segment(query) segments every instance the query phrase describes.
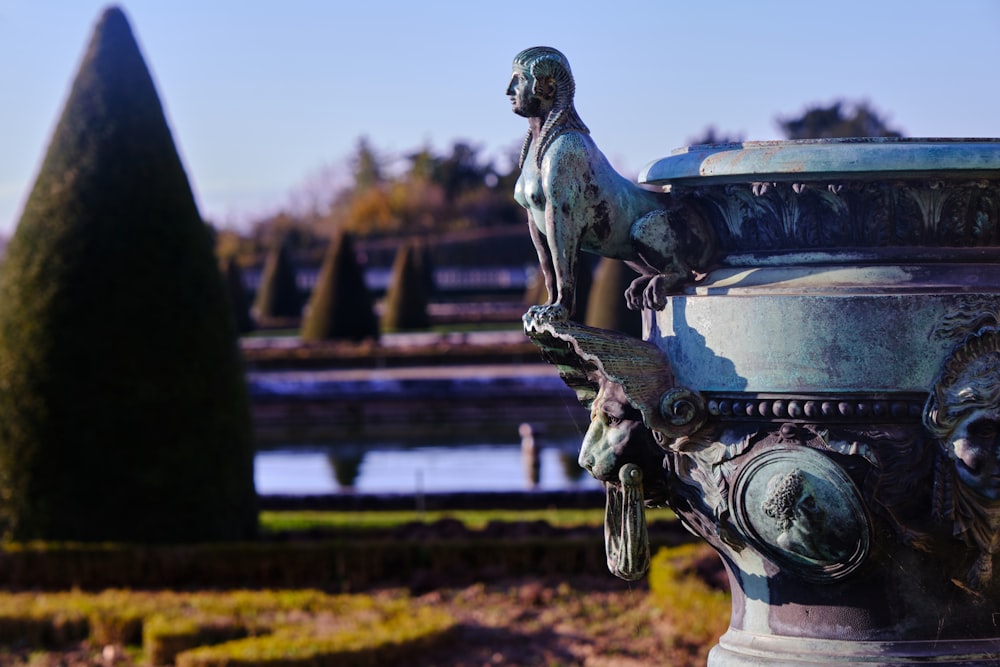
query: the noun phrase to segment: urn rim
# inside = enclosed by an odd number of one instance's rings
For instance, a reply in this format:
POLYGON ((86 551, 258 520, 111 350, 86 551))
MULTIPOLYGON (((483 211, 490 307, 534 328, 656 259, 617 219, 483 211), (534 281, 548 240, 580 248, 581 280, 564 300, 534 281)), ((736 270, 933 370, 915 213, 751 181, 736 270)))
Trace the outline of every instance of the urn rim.
POLYGON ((1000 138, 868 138, 756 141, 696 145, 676 149, 668 156, 649 163, 640 173, 638 181, 643 184, 664 186, 770 182, 792 182, 857 180, 982 178, 995 177, 1000 173, 1000 138))

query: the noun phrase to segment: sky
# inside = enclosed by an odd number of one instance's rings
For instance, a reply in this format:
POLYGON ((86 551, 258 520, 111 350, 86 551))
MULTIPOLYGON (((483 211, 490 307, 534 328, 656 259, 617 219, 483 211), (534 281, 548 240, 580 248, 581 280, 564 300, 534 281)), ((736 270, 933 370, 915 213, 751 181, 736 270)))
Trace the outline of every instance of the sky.
MULTIPOLYGON (((284 208, 294 208, 345 176, 347 162, 362 137, 388 159, 425 147, 446 154, 455 140, 468 142, 501 165, 522 140, 527 122, 512 114, 505 92, 514 55, 530 45, 554 46, 569 58, 577 84, 576 107, 598 145, 621 172, 633 178, 646 164, 703 135, 708 126, 747 140, 781 139, 776 118, 798 116, 809 106, 838 100, 865 101, 883 113, 891 126, 913 137, 1000 137, 1000 94, 995 67, 1000 63, 1000 0, 845 0, 838 2, 771 1, 561 0, 522 2, 342 0, 123 0, 119 4, 128 17, 154 80, 203 217, 218 225, 239 228, 284 208)), ((0 0, 0 236, 13 232, 95 22, 108 2, 98 0, 0 0)))

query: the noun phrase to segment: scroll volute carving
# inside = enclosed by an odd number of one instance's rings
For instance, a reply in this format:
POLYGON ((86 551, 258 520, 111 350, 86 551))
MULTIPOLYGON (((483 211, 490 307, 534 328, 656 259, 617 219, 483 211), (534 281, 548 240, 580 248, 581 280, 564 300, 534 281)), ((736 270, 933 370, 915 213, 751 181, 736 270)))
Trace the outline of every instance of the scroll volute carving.
POLYGON ((607 500, 605 519, 605 542, 609 569, 622 579, 631 580, 643 577, 649 565, 649 544, 644 511, 645 506, 665 504, 670 496, 663 465, 665 450, 674 439, 691 433, 704 423, 706 413, 703 398, 696 392, 677 386, 669 363, 656 346, 621 333, 584 326, 570 321, 556 321, 534 318, 530 312, 525 317, 525 331, 549 362, 557 366, 564 381, 575 390, 580 401, 591 410, 591 422, 581 447, 579 463, 606 486, 607 500))
POLYGON ((665 446, 668 441, 693 433, 704 423, 707 415, 704 399, 699 392, 677 385, 670 362, 661 350, 653 344, 618 332, 590 327, 570 321, 553 321, 534 318, 530 311, 524 318, 525 332, 540 349, 547 360, 557 366, 564 381, 575 390, 582 403, 589 407, 613 384, 620 387, 629 406, 637 412, 645 426, 653 432, 659 445, 665 446))

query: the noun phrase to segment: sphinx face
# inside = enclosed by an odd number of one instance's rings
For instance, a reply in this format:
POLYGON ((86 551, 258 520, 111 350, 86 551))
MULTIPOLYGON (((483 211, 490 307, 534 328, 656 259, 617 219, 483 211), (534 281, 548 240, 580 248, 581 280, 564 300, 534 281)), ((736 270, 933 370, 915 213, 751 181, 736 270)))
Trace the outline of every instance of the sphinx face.
POLYGON ((662 504, 666 499, 666 483, 663 467, 664 453, 655 442, 651 431, 646 428, 640 412, 629 403, 620 384, 606 381, 602 386, 592 406, 590 426, 584 438, 579 457, 579 464, 597 479, 608 484, 618 484, 620 469, 628 463, 637 466, 642 470, 644 498, 648 504, 662 504))
POLYGON ((528 118, 544 118, 551 107, 543 98, 536 94, 536 82, 533 76, 523 67, 515 65, 506 92, 510 100, 514 113, 520 116, 528 118))

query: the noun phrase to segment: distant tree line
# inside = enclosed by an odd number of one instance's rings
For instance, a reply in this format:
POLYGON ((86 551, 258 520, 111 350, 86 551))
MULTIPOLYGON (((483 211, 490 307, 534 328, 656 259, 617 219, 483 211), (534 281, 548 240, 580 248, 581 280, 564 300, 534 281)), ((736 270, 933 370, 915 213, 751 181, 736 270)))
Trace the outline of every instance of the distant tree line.
MULTIPOLYGON (((891 127, 885 115, 866 101, 851 101, 839 99, 827 104, 810 104, 797 116, 778 116, 775 122, 786 140, 854 138, 870 137, 901 138, 905 136, 902 131, 891 127)), ((745 139, 741 134, 723 132, 713 124, 702 129, 700 134, 687 140, 689 145, 702 145, 738 143, 745 139)))
POLYGON ((364 138, 359 139, 355 151, 347 160, 350 176, 347 183, 337 187, 324 182, 313 186, 307 197, 312 203, 304 210, 285 210, 257 221, 248 233, 220 229, 217 236, 219 254, 224 257, 236 256, 243 265, 258 263, 276 243, 282 242, 305 263, 319 263, 331 239, 342 230, 359 240, 392 237, 437 237, 453 233, 523 223, 524 214, 511 196, 518 175, 515 160, 508 160, 509 166, 500 169, 493 160, 483 157, 479 148, 465 141, 457 141, 443 154, 427 146, 396 159, 388 158, 364 138))

